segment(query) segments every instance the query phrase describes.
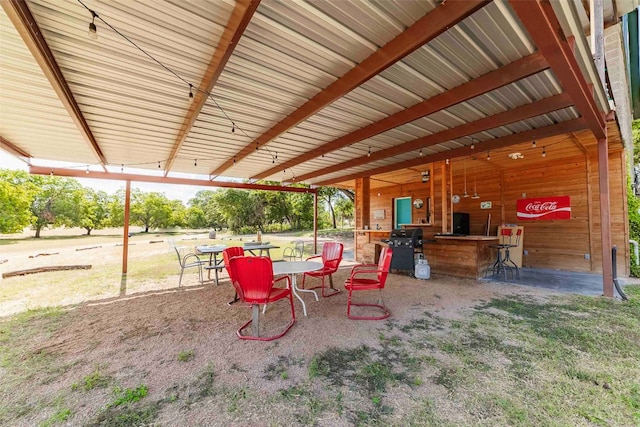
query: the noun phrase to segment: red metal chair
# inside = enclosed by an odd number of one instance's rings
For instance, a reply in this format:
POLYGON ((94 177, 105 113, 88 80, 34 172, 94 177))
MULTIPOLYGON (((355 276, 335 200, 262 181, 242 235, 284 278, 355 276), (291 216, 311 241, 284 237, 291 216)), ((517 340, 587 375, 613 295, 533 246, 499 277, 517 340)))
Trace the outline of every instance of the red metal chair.
POLYGON ((347 314, 350 319, 361 320, 381 320, 389 317, 390 313, 384 304, 382 292, 389 272, 392 256, 392 249, 389 247, 384 247, 381 252, 378 264, 370 264, 358 265, 353 267, 349 278, 345 282, 345 288, 349 291, 348 299, 347 314), (380 290, 380 297, 377 304, 365 303, 356 303, 352 302, 352 295, 353 291, 362 291, 365 290, 380 290), (357 316, 351 315, 351 306, 359 306, 375 307, 382 310, 382 315, 376 316, 357 316), (371 276, 375 274, 375 278, 371 276))
MULTIPOLYGON (((229 247, 224 249, 222 253, 224 262, 225 268, 229 276, 230 280, 234 287, 236 287, 235 280, 232 274, 230 266, 230 259, 234 257, 244 256, 244 249, 241 247, 229 247)), ((234 303, 239 300, 238 292, 237 290, 233 300, 228 303, 229 305, 234 303)))
POLYGON ((291 285, 289 276, 282 276, 274 281, 272 262, 269 257, 249 257, 242 256, 229 258, 229 264, 234 285, 241 301, 252 306, 252 318, 236 331, 239 339, 268 341, 279 338, 286 334, 295 322, 295 314, 292 296, 291 285), (260 336, 259 323, 260 311, 258 305, 272 303, 284 298, 288 298, 291 306, 291 320, 286 326, 284 330, 275 335, 266 337, 260 336), (287 288, 274 287, 274 284, 281 281, 287 281, 287 288), (243 331, 252 324, 252 335, 244 335, 243 331))
POLYGON ((344 247, 342 243, 334 242, 326 242, 323 247, 322 255, 315 255, 307 258, 307 261, 318 258, 322 258, 323 268, 319 270, 304 273, 303 278, 302 287, 304 290, 307 276, 319 278, 321 279, 321 285, 310 289, 322 288, 322 297, 328 297, 333 296, 339 293, 341 291, 333 287, 332 274, 336 272, 342 259, 342 256, 344 247), (330 288, 333 291, 330 293, 325 293, 325 276, 329 276, 330 288))

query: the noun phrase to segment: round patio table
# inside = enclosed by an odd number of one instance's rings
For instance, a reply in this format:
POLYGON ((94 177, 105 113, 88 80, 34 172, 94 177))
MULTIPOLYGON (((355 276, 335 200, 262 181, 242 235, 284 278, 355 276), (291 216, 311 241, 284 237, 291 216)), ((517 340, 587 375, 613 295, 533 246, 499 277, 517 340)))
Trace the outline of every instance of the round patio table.
POLYGON ((318 297, 316 292, 312 290, 300 289, 297 287, 296 274, 301 274, 307 272, 319 270, 323 268, 323 264, 321 263, 309 261, 282 261, 273 263, 273 271, 274 275, 289 275, 291 279, 292 291, 302 304, 304 316, 307 316, 306 307, 304 300, 301 297, 298 292, 306 292, 314 294, 316 301, 318 301, 318 297))

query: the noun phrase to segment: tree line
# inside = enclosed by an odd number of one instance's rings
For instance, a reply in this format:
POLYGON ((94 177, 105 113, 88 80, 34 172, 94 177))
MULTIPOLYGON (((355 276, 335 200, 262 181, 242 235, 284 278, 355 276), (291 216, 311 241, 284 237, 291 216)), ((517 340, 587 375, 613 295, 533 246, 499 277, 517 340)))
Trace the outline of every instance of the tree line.
MULTIPOLYGON (((161 192, 143 192, 135 188, 131 190, 130 224, 142 227, 145 232, 156 228, 182 227, 195 229, 210 228, 219 230, 226 229, 236 233, 242 233, 311 229, 313 225, 313 194, 304 193, 252 190, 220 189, 199 191, 185 206, 181 200, 170 200, 161 192)), ((39 238, 42 230, 48 227, 68 226, 84 228, 89 236, 92 230, 124 226, 124 210, 125 192, 123 188, 112 195, 83 186, 77 179, 52 176, 31 175, 24 171, 0 169, 0 233, 17 233, 30 226, 35 232, 35 237, 39 238)), ((350 224, 353 218, 353 201, 337 188, 324 187, 319 190, 319 228, 337 228, 338 222, 342 226, 350 224)))

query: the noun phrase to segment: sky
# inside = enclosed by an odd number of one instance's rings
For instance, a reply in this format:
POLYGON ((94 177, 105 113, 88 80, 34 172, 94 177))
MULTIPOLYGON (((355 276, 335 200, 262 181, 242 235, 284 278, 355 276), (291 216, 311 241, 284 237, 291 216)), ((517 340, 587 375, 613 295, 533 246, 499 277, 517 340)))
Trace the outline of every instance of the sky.
MULTIPOLYGON (((198 187, 183 185, 177 185, 135 182, 132 182, 132 189, 137 188, 144 192, 158 192, 163 193, 169 200, 181 200, 185 205, 199 190, 212 190, 214 187, 198 187)), ((98 191, 104 191, 109 194, 113 194, 120 188, 125 189, 125 181, 104 180, 84 178, 77 178, 81 185, 92 188, 98 191)), ((26 163, 15 157, 1 150, 0 151, 0 168, 5 169, 29 171, 26 163)))

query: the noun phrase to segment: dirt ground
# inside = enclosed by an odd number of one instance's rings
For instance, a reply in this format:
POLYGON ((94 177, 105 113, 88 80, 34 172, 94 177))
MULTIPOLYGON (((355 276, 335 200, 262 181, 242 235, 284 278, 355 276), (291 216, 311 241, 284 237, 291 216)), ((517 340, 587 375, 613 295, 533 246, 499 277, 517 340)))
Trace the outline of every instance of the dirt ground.
MULTIPOLYGON (((522 295, 542 300, 555 293, 551 291, 505 284, 486 283, 443 276, 420 280, 399 274, 390 274, 384 294, 385 301, 392 315, 387 321, 353 321, 346 317, 347 294, 344 290, 336 296, 315 301, 312 295, 304 294, 309 316, 303 316, 300 302, 294 299, 297 322, 284 337, 272 342, 243 341, 237 338, 236 331, 250 316, 251 310, 241 304, 227 305, 234 292, 226 278, 218 285, 199 285, 191 273, 183 287, 177 288, 177 275, 167 278, 154 289, 134 294, 85 302, 64 307, 64 313, 54 327, 38 328, 38 319, 28 324, 35 332, 26 335, 24 359, 39 355, 47 358, 47 369, 32 371, 29 378, 7 380, 20 386, 4 396, 6 408, 27 407, 32 409, 10 421, 13 426, 30 426, 44 423, 61 406, 71 408, 71 416, 61 425, 147 425, 177 426, 320 425, 325 426, 358 425, 357 420, 340 415, 340 411, 309 412, 314 400, 301 392, 288 399, 282 397, 308 386, 320 397, 327 391, 308 384, 309 370, 316 355, 333 349, 376 348, 393 326, 415 324, 426 316, 450 320, 464 319, 477 304, 505 295, 522 295), (114 387, 134 389, 142 383, 149 389, 143 402, 153 402, 153 421, 126 421, 121 424, 106 416, 114 387), (108 381, 108 387, 82 388, 83 380, 97 372, 108 381)), ((383 424, 403 425, 421 397, 428 396, 438 402, 438 408, 450 420, 455 420, 457 411, 445 388, 429 382, 416 389, 401 385, 385 392, 385 402, 393 410, 383 424)), ((261 325, 268 331, 282 327, 291 314, 284 302, 269 306, 261 325)), ((339 398, 347 408, 364 404, 353 390, 346 388, 339 398)), ((339 289, 349 273, 350 267, 340 269, 333 279, 339 289)), ((33 247, 15 256, 33 252, 33 247)), ((418 420, 412 425, 429 425, 418 420)))

